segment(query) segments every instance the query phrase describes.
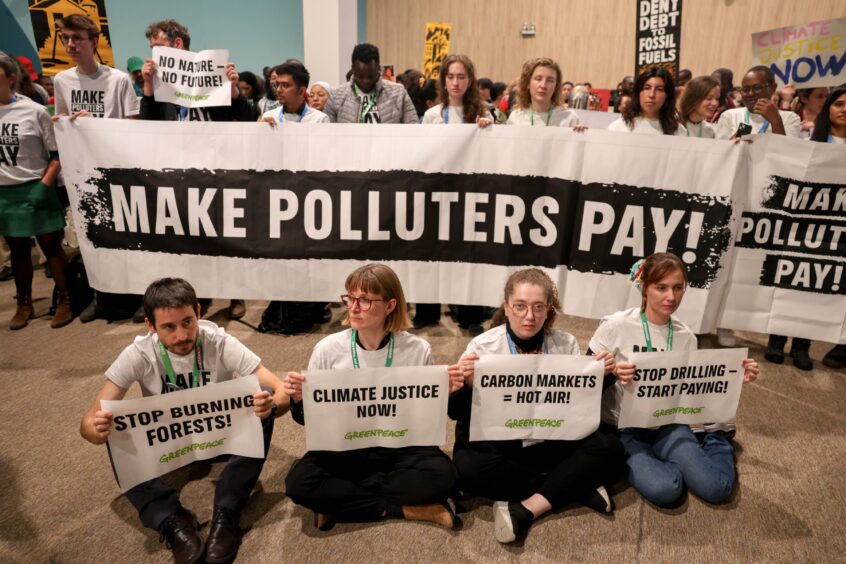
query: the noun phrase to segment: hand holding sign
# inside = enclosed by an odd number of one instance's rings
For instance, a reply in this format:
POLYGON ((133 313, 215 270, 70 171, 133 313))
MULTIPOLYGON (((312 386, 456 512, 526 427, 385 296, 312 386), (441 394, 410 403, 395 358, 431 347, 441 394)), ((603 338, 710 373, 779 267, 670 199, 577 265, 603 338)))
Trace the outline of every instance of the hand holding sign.
POLYGON ((296 372, 288 372, 283 380, 285 393, 296 402, 302 402, 303 400, 302 389, 305 378, 300 374, 296 372))

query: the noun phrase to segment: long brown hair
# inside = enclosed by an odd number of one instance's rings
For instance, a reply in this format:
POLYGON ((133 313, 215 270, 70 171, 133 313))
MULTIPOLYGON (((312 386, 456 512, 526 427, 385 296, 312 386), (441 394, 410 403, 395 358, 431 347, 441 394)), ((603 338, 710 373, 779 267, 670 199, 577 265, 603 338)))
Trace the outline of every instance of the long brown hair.
POLYGON ((679 104, 681 119, 684 122, 690 121, 690 117, 698 108, 701 103, 705 99, 712 89, 721 87, 719 81, 711 76, 701 76, 693 79, 688 82, 683 93, 679 104))
MULTIPOLYGON (((396 299, 396 306, 385 320, 384 329, 389 332, 396 332, 406 329, 411 326, 407 313, 407 305, 399 278, 393 270, 385 264, 371 263, 357 269, 348 275, 344 286, 348 292, 356 290, 369 294, 374 294, 379 296, 387 302, 392 299, 396 299)), ((342 321, 342 325, 349 325, 349 310, 342 321)))
POLYGON ((682 261, 677 255, 667 252, 655 253, 647 257, 643 264, 641 272, 638 278, 642 297, 641 312, 645 311, 647 296, 646 292, 649 285, 656 283, 670 273, 677 269, 681 270, 686 288, 688 284, 688 276, 687 271, 682 261))
POLYGON ((642 114, 642 109, 640 101, 640 94, 644 89, 646 82, 652 78, 660 78, 664 84, 665 92, 665 100, 659 111, 659 120, 664 135, 675 135, 679 123, 675 105, 675 83, 672 75, 665 67, 655 66, 650 66, 638 75, 634 83, 631 103, 622 111, 622 116, 629 129, 634 129, 634 120, 642 114))
POLYGON ((559 65, 552 58, 541 57, 526 61, 523 66, 519 82, 517 98, 517 106, 524 109, 531 109, 531 97, 529 91, 529 84, 536 68, 540 66, 553 69, 557 74, 556 84, 552 94, 551 101, 552 108, 561 104, 561 98, 560 85, 562 78, 562 73, 559 65))
POLYGON ((487 110, 482 100, 475 72, 475 68, 469 57, 458 54, 448 55, 441 65, 437 85, 439 102, 443 104, 441 111, 442 116, 445 108, 449 106, 449 96, 446 87, 446 76, 452 63, 459 63, 463 65, 468 76, 468 87, 463 96, 462 103, 464 114, 463 118, 465 123, 474 123, 477 118, 485 116, 487 110))
POLYGON ((556 285, 546 273, 537 268, 529 268, 512 273, 505 285, 503 303, 494 314, 491 321, 491 326, 495 327, 504 323, 506 319, 505 304, 513 294, 517 286, 521 284, 532 284, 543 288, 549 308, 543 327, 544 333, 548 332, 554 324, 558 312, 562 310, 556 285))

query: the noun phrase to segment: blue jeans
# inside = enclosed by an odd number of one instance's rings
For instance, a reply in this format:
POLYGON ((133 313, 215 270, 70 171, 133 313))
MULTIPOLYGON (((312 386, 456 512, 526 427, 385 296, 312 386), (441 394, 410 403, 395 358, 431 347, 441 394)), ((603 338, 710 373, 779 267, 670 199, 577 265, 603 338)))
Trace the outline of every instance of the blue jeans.
POLYGON ((718 504, 726 501, 731 494, 736 476, 733 455, 733 448, 729 441, 715 433, 707 433, 702 447, 688 425, 672 424, 655 429, 626 428, 620 431, 620 438, 626 452, 630 483, 650 502, 659 506, 671 506, 679 500, 686 486, 695 495, 710 503, 718 504))

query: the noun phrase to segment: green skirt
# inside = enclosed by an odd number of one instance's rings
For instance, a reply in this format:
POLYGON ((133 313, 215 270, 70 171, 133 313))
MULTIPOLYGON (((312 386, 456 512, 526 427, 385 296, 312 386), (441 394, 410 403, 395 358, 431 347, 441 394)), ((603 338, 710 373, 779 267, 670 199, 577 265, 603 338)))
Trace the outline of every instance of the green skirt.
POLYGON ((52 188, 45 185, 39 179, 18 185, 6 186, 0 186, 0 235, 14 237, 28 237, 52 232, 64 228, 65 224, 64 213, 57 194, 56 188, 52 188))

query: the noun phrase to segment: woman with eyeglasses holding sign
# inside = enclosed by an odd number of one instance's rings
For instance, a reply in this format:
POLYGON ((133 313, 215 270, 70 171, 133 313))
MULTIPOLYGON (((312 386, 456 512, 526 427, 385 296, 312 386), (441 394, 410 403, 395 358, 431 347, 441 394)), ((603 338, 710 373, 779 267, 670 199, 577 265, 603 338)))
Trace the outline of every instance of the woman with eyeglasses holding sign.
MULTIPOLYGON (((414 446, 398 448, 374 447, 341 452, 310 451, 294 464, 286 478, 286 493, 294 502, 315 511, 315 527, 328 531, 337 522, 363 522, 389 518, 429 521, 450 528, 458 527, 459 521, 446 502, 455 484, 455 471, 448 457, 437 447, 414 446)), ((345 284, 346 292, 341 298, 348 311, 343 322, 349 329, 324 338, 313 349, 308 370, 433 365, 431 347, 426 341, 405 331, 410 325, 406 311, 406 303, 400 281, 393 270, 383 264, 369 264, 356 270, 348 276, 345 284)), ((284 380, 285 390, 292 399, 292 416, 299 424, 305 424, 302 396, 303 375, 289 371, 284 380)), ((450 377, 450 389, 463 384, 460 378, 450 377)))
MULTIPOLYGON (((602 406, 602 423, 617 428, 623 394, 623 386, 631 384, 636 368, 628 359, 631 352, 692 351, 697 349, 696 337, 686 324, 673 316, 680 305, 688 284, 687 272, 681 260, 673 253, 657 253, 637 262, 633 267, 630 279, 641 294, 641 306, 618 312, 603 319, 590 341, 588 352, 614 351, 618 354, 615 373, 604 391, 602 406)), ((734 433, 718 425, 706 426, 701 443, 687 424, 670 424, 649 429, 625 428, 618 431, 627 456, 628 479, 638 492, 655 505, 664 507, 677 505, 686 488, 707 502, 716 504, 725 502, 731 494, 736 477, 731 439, 734 433)), ((752 381, 758 376, 758 364, 752 358, 743 361, 744 383, 752 381)))
POLYGON ((634 84, 631 104, 622 112, 622 117, 617 119, 608 126, 608 131, 628 132, 658 135, 687 135, 686 129, 679 122, 676 114, 675 101, 675 84, 672 76, 664 67, 653 66, 638 74, 634 84))
MULTIPOLYGON (((536 519, 548 511, 558 509, 570 503, 579 503, 603 513, 612 513, 613 505, 602 484, 622 467, 623 453, 620 443, 613 434, 598 431, 578 441, 537 440, 469 441, 469 433, 475 363, 482 356, 496 354, 580 354, 575 336, 552 327, 561 308, 557 290, 551 279, 541 269, 531 268, 513 273, 506 282, 503 303, 493 319, 494 328, 473 339, 457 364, 449 367, 450 375, 462 377, 465 385, 450 395, 449 416, 457 421, 454 462, 459 475, 459 489, 468 495, 477 495, 494 499, 495 538, 501 543, 509 543, 524 535, 536 519)), ((614 361, 612 353, 596 354, 597 360, 604 360, 606 375, 614 371, 614 361)))

